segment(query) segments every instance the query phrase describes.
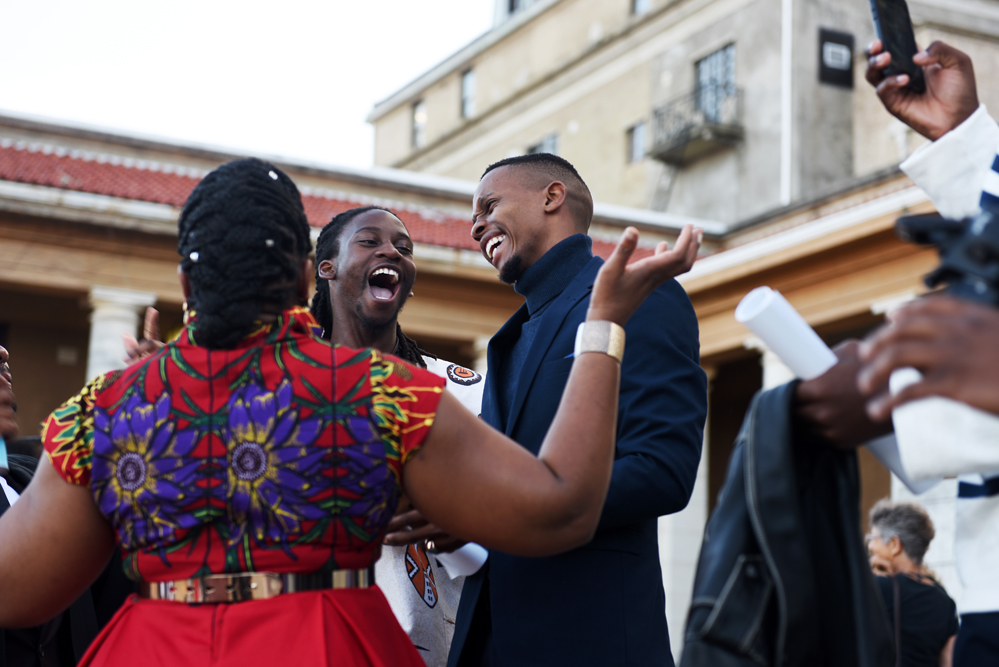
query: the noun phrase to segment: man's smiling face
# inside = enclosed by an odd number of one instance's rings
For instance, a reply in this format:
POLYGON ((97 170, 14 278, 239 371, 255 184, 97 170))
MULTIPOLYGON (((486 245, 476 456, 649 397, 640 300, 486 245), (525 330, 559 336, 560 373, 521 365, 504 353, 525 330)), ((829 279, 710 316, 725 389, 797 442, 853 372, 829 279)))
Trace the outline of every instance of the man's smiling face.
POLYGON ((515 283, 525 270, 535 263, 553 244, 549 238, 553 231, 545 215, 545 193, 543 189, 535 191, 524 185, 523 179, 518 176, 514 167, 504 166, 487 173, 479 183, 474 195, 472 237, 479 244, 482 254, 499 272, 500 279, 507 283, 515 283))
POLYGON ((331 305, 334 313, 344 312, 336 306, 353 309, 365 329, 376 330, 393 324, 409 295, 416 278, 416 267, 413 258, 413 243, 405 227, 399 219, 387 211, 373 210, 357 215, 343 231, 339 240, 339 251, 337 257, 319 262, 319 277, 329 279, 331 305))

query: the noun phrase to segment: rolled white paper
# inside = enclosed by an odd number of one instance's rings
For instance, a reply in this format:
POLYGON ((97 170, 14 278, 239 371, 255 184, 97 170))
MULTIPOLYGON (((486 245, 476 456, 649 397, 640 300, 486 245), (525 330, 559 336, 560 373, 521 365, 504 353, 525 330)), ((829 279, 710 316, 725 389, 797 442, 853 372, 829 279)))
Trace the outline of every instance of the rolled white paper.
MULTIPOLYGON (((908 476, 915 482, 975 473, 989 477, 999 472, 999 417, 992 414, 948 398, 934 396, 909 402, 893 409, 892 416, 901 462, 908 476)), ((894 396, 903 388, 920 380, 922 375, 914 368, 903 368, 893 371, 888 387, 894 396)))
POLYGON ((448 576, 452 579, 461 576, 468 576, 478 571, 486 561, 488 557, 488 550, 475 543, 469 543, 450 553, 436 553, 435 557, 444 566, 448 576))
POLYGON ((837 363, 837 357, 800 315, 779 292, 765 286, 754 289, 743 298, 735 310, 735 318, 749 329, 801 379, 810 380, 820 376, 837 363))

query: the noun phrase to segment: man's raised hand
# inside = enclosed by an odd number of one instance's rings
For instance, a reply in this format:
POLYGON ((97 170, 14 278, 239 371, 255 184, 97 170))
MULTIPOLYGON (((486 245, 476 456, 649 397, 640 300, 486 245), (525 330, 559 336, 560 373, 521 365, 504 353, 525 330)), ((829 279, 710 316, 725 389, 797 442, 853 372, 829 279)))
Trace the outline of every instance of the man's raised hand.
POLYGON ((629 259, 637 247, 639 235, 635 228, 629 226, 623 233, 621 239, 610 257, 600 270, 595 282, 587 316, 588 320, 609 320, 623 326, 630 317, 654 290, 667 280, 690 270, 697 257, 703 235, 703 231, 687 224, 679 235, 672 250, 665 241, 657 245, 653 255, 628 265, 629 259))
POLYGON ((966 54, 940 41, 936 41, 913 57, 913 62, 923 68, 926 89, 925 93, 916 93, 904 86, 910 81, 906 73, 887 77, 884 71, 891 62, 892 55, 884 50, 880 40, 874 40, 867 48, 868 62, 865 76, 868 82, 876 88, 877 94, 888 111, 922 135, 934 141, 964 122, 979 107, 972 61, 966 54))

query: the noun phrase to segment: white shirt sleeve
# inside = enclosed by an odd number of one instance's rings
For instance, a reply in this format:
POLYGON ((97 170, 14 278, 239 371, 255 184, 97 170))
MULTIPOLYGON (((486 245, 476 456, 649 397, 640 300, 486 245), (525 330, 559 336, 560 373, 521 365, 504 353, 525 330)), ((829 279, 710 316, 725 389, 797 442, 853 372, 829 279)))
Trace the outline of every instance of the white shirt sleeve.
POLYGON ((930 479, 912 480, 902 464, 899 446, 895 434, 893 433, 866 443, 868 451, 886 468, 892 473, 915 495, 920 495, 942 481, 942 477, 935 477, 930 479))
POLYGON ((999 149, 999 126, 982 104, 973 114, 960 125, 937 140, 920 148, 901 164, 900 168, 927 194, 941 215, 948 218, 959 219, 976 215, 980 209, 980 199, 999 149))
POLYGON ((13 506, 20 496, 14 489, 10 487, 4 478, 0 475, 0 484, 10 506, 13 506))

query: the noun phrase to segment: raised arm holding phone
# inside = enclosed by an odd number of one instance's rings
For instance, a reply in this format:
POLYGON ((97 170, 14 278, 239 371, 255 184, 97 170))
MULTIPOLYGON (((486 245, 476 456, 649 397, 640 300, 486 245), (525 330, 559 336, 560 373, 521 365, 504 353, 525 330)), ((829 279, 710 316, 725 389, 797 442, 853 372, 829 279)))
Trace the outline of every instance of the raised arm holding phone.
MULTIPOLYGON (((920 148, 900 166, 930 197, 939 212, 946 218, 959 219, 999 210, 999 127, 978 100, 973 65, 968 55, 942 42, 935 42, 912 58, 922 68, 927 90, 919 95, 905 88, 908 78, 905 74, 885 75, 892 58, 877 40, 868 49, 867 77, 888 111, 932 142, 920 148)), ((931 396, 945 397, 999 415, 999 308, 945 294, 937 294, 912 301, 890 316, 888 323, 869 337, 858 350, 863 367, 857 377, 858 388, 868 397, 867 410, 871 417, 883 419, 902 403, 931 396), (893 370, 911 366, 921 372, 922 379, 891 396, 884 385, 893 370)), ((993 462, 983 462, 979 471, 959 477, 954 551, 959 575, 966 590, 960 602, 961 622, 954 651, 954 667, 975 667, 999 664, 999 575, 993 563, 999 550, 999 482, 993 462)), ((976 443, 983 452, 999 446, 999 442, 976 443)), ((953 457, 954 452, 940 451, 941 462, 953 457)))

